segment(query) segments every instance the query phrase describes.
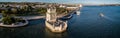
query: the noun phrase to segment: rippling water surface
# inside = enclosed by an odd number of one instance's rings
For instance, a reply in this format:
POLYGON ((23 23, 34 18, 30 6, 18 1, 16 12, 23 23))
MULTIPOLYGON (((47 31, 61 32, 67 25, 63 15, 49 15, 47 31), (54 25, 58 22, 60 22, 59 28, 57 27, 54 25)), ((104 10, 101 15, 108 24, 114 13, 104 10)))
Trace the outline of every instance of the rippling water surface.
POLYGON ((69 20, 68 21, 68 27, 67 31, 61 34, 59 34, 51 33, 45 26, 45 19, 41 19, 29 21, 30 22, 28 26, 16 28, 10 28, 0 27, 0 38, 120 38, 120 6, 83 6, 85 7, 81 8, 80 12, 82 13, 79 15, 74 14, 73 16, 74 17, 69 20), (101 13, 105 16, 101 16, 100 14, 101 13))

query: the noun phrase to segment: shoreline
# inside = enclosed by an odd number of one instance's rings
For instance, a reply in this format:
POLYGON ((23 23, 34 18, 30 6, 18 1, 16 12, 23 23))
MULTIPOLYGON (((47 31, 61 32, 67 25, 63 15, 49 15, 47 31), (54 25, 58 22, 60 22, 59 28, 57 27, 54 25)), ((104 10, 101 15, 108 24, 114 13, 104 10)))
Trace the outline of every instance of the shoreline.
POLYGON ((25 25, 29 24, 28 20, 24 19, 25 21, 25 23, 18 22, 18 24, 13 23, 10 25, 6 25, 2 23, 0 23, 0 27, 12 27, 10 28, 18 27, 27 26, 25 25))

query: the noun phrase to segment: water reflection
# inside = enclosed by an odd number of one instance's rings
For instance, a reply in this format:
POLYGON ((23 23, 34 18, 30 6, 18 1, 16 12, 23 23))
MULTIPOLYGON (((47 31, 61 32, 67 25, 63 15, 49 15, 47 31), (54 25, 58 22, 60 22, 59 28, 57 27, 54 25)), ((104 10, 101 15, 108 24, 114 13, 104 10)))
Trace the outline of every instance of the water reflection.
POLYGON ((65 38, 65 37, 67 34, 67 32, 61 33, 55 33, 51 32, 48 28, 45 28, 45 38, 65 38))

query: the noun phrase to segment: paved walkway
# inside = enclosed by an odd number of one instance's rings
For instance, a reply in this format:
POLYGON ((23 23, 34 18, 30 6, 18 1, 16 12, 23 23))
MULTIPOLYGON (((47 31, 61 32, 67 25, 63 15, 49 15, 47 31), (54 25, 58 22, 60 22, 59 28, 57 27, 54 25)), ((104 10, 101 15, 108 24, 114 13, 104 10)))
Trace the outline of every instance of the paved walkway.
POLYGON ((38 19, 45 18, 45 16, 15 16, 18 17, 23 18, 29 20, 33 20, 38 19))

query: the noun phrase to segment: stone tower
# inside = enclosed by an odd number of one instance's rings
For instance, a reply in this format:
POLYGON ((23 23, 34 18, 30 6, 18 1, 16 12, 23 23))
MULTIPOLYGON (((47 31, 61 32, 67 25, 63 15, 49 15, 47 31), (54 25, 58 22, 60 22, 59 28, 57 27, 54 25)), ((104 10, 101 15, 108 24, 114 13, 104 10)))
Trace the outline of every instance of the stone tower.
POLYGON ((46 21, 53 22, 55 22, 57 18, 56 13, 57 15, 56 10, 56 8, 54 7, 49 7, 48 9, 47 7, 46 19, 46 21))

